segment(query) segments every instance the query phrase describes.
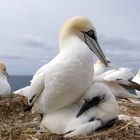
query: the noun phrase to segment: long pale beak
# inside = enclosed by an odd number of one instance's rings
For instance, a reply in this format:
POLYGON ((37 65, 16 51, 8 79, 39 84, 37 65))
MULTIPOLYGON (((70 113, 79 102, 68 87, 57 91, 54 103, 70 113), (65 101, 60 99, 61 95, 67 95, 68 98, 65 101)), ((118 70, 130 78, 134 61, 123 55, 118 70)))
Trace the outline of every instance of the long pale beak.
POLYGON ((91 51, 95 53, 96 56, 97 54, 97 56, 102 62, 105 66, 108 66, 108 61, 105 56, 97 41, 97 40, 94 39, 90 37, 86 34, 84 34, 85 36, 85 41, 87 45, 88 45, 91 50, 91 51))
POLYGON ((10 76, 6 70, 5 70, 3 74, 7 77, 11 77, 10 76))

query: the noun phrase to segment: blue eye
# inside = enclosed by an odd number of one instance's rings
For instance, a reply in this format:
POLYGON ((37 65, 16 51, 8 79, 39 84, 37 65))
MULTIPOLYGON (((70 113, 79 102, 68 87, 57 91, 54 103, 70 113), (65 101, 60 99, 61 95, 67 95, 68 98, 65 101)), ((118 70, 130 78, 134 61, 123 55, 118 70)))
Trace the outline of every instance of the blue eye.
POLYGON ((88 30, 90 31, 86 32, 87 35, 95 40, 97 40, 97 39, 93 30, 88 30))
POLYGON ((94 32, 95 31, 91 30, 86 33, 90 36, 94 36, 94 32))

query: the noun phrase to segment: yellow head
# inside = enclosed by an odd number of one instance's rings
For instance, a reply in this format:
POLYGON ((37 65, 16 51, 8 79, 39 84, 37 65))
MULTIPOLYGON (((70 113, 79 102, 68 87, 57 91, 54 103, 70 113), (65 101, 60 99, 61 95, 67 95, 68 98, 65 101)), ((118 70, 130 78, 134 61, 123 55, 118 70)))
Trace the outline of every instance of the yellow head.
MULTIPOLYGON (((100 47, 97 40, 97 36, 96 31, 91 21, 88 19, 84 17, 80 16, 75 16, 77 17, 73 17, 67 20, 62 27, 60 32, 60 36, 59 40, 60 46, 61 47, 62 42, 72 36, 76 36, 80 38, 83 42, 85 42, 90 49, 90 50, 94 52, 98 57, 106 66, 108 65, 105 56, 100 47)), ((63 49, 62 47, 61 49, 63 49)))
POLYGON ((105 65, 98 59, 95 64, 101 65, 105 65))
POLYGON ((0 74, 4 74, 6 77, 7 75, 6 67, 4 63, 0 63, 0 74))
POLYGON ((82 31, 87 32, 91 30, 93 30, 96 37, 97 37, 95 29, 90 21, 90 20, 87 19, 87 18, 80 16, 75 16, 77 17, 73 17, 66 21, 63 25, 60 32, 60 41, 72 35, 82 35, 81 31, 82 33, 82 31))
MULTIPOLYGON (((95 64, 99 65, 103 65, 104 66, 103 62, 98 59, 95 64)), ((107 58, 107 60, 108 64, 112 62, 107 58)))

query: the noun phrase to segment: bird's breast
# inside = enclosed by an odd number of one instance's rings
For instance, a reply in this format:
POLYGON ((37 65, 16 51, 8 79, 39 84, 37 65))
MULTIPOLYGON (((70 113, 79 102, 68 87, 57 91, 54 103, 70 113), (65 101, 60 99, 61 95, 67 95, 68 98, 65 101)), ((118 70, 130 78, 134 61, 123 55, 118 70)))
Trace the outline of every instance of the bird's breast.
POLYGON ((53 111, 62 108, 74 103, 81 98, 84 93, 86 90, 90 85, 92 81, 93 71, 92 55, 91 51, 86 47, 88 46, 77 46, 76 49, 75 46, 73 46, 66 48, 59 53, 49 64, 49 68, 47 70, 45 78, 45 88, 43 92, 40 97, 39 102, 44 106, 39 108, 44 108, 44 111, 46 112, 53 111), (44 104, 41 103, 43 102, 44 104))

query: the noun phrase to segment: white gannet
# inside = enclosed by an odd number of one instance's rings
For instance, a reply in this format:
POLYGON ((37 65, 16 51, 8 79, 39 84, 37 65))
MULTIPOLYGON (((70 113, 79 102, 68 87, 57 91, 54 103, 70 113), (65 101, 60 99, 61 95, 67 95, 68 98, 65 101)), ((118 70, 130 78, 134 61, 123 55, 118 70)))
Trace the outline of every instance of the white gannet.
MULTIPOLYGON (((98 59, 94 65, 93 67, 94 71, 94 76, 97 76, 104 73, 107 67, 103 64, 105 63, 101 63, 103 62, 98 59)), ((110 63, 110 62, 107 58, 108 63, 110 63)))
MULTIPOLYGON (((139 70, 135 77, 132 79, 132 81, 137 83, 140 84, 140 70, 139 70)), ((140 97, 140 91, 136 90, 136 92, 140 97)))
POLYGON ((84 93, 90 85, 92 81, 93 70, 92 63, 93 63, 92 56, 92 51, 96 54, 101 61, 107 66, 107 61, 97 41, 97 37, 96 32, 91 22, 87 19, 84 17, 78 16, 72 18, 65 22, 61 30, 60 35, 59 42, 60 52, 53 60, 49 62, 45 68, 45 73, 41 74, 41 78, 42 78, 39 83, 40 84, 35 84, 36 80, 32 81, 30 88, 30 92, 33 97, 30 101, 33 106, 32 111, 34 112, 43 113, 56 111, 56 110, 74 103, 82 97, 84 93))
POLYGON ((11 88, 7 80, 7 77, 6 77, 8 74, 6 70, 6 67, 4 63, 0 63, 0 96, 6 96, 10 94, 11 90, 11 88))
POLYGON ((35 96, 34 92, 38 93, 36 92, 40 91, 40 88, 42 88, 42 80, 44 80, 43 77, 45 73, 46 72, 41 72, 36 74, 35 74, 30 82, 31 84, 33 81, 32 88, 32 92, 30 92, 30 86, 27 86, 23 88, 19 89, 15 91, 12 92, 15 94, 17 94, 22 95, 26 97, 27 97, 29 103, 30 105, 30 100, 35 96), (37 85, 39 86, 36 86, 37 85))
POLYGON ((13 91, 13 94, 17 94, 25 96, 28 98, 30 97, 29 94, 29 90, 30 86, 26 86, 26 87, 19 89, 15 91, 13 91))
POLYGON ((132 80, 132 81, 137 83, 140 84, 140 68, 138 72, 136 75, 132 80))
POLYGON ((129 68, 117 68, 119 69, 115 69, 104 72, 104 80, 108 81, 112 81, 117 79, 121 79, 126 80, 130 79, 135 75, 131 72, 133 71, 129 68))
POLYGON ((105 80, 110 81, 116 79, 116 78, 119 79, 127 80, 135 76, 133 75, 135 74, 133 74, 131 69, 129 68, 122 68, 124 67, 118 68, 119 67, 114 64, 113 65, 109 59, 108 58, 108 62, 110 67, 114 67, 114 66, 117 68, 109 70, 106 71, 106 67, 100 60, 96 60, 98 61, 94 64, 94 77, 100 76, 101 77, 105 80))
POLYGON ((46 129, 54 133, 61 134, 65 134, 65 137, 70 137, 80 135, 86 135, 90 133, 106 127, 110 125, 111 126, 116 121, 118 114, 118 105, 114 96, 111 92, 110 90, 105 84, 96 82, 87 90, 84 96, 81 100, 74 104, 58 110, 55 112, 50 113, 45 115, 40 125, 40 128, 46 130, 46 129))
POLYGON ((137 91, 137 90, 140 91, 140 85, 130 80, 116 79, 117 80, 109 81, 105 81, 107 80, 101 81, 108 86, 114 95, 115 96, 121 98, 129 98, 136 99, 140 98, 140 95, 137 91))
MULTIPOLYGON (((102 82, 108 86, 112 92, 116 97, 125 98, 140 98, 140 95, 137 90, 140 90, 140 85, 139 85, 131 80, 134 75, 131 70, 130 68, 119 68, 113 69, 106 71, 105 70, 105 66, 100 60, 97 61, 97 65, 94 65, 95 66, 95 70, 100 72, 99 73, 99 75, 97 71, 95 76, 94 74, 94 79, 92 80, 97 81, 98 81, 102 82), (100 67, 101 71, 99 69, 100 67), (97 66, 97 69, 96 67, 97 66)), ((110 67, 112 65, 110 61, 109 64, 110 67)))

